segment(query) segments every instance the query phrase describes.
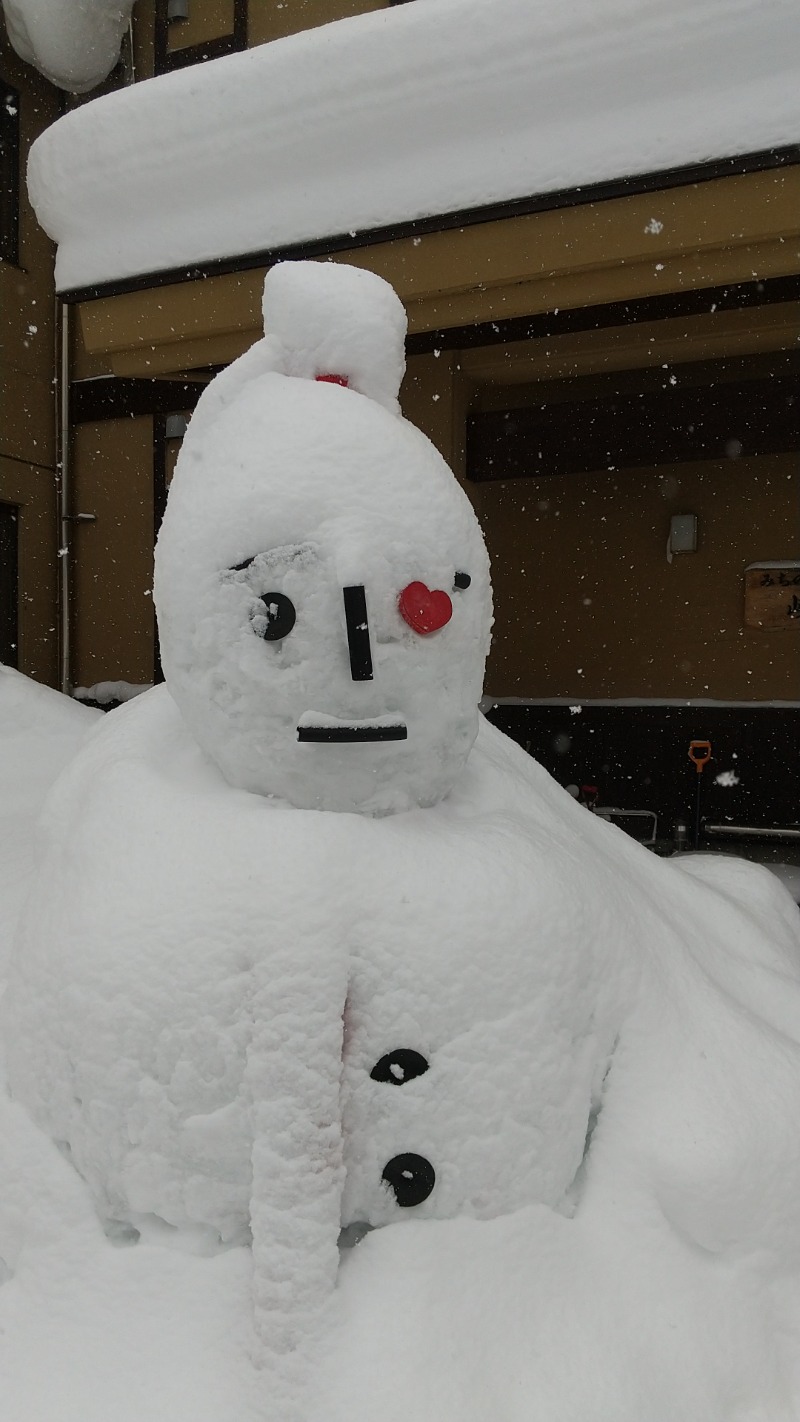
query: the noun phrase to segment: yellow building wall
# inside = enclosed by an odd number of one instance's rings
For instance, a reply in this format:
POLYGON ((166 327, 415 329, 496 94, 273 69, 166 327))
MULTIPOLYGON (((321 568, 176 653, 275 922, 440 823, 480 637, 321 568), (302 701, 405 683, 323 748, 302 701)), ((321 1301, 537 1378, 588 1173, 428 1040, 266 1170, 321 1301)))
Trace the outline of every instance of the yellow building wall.
POLYGON ((75 508, 95 515, 95 522, 74 525, 72 568, 72 683, 88 688, 100 681, 123 680, 139 684, 153 681, 154 619, 152 598, 154 523, 153 502, 153 422, 150 416, 80 424, 74 434, 73 488, 75 508))
POLYGON ((283 0, 283 4, 277 4, 270 0, 250 0, 248 20, 248 36, 250 45, 256 45, 334 21, 371 11, 386 8, 386 0, 283 0))
POLYGON ((489 695, 530 697, 800 700, 800 628, 790 623, 785 631, 761 631, 744 628, 744 571, 749 563, 767 559, 800 559, 800 456, 792 454, 731 461, 692 463, 572 476, 512 480, 481 485, 481 520, 492 560, 496 620, 486 685, 489 695), (671 514, 696 513, 699 527, 698 552, 666 556, 671 514))
POLYGON ((479 517, 492 561, 495 621, 486 681, 487 695, 531 698, 800 700, 800 626, 791 622, 785 631, 759 631, 744 627, 744 568, 766 559, 800 559, 800 454, 669 465, 617 471, 475 483, 464 478, 464 431, 468 405, 491 403, 491 390, 478 392, 463 377, 460 351, 411 357, 401 394, 403 412, 431 438, 459 475, 479 517), (698 516, 698 552, 666 557, 671 515, 690 512, 698 516))
POLYGON ((39 133, 59 116, 61 103, 57 90, 14 55, 0 23, 0 74, 20 95, 20 183, 19 266, 0 260, 0 501, 19 505, 19 667, 26 673, 46 682, 56 681, 58 654, 56 598, 57 568, 57 532, 55 486, 55 305, 53 276, 54 248, 36 222, 27 195, 24 178, 29 148, 39 133))
MULTIPOLYGON (((387 0, 248 0, 248 46, 252 47, 305 30, 370 11, 387 8, 387 0)), ((167 39, 168 49, 172 52, 230 35, 234 26, 234 0, 190 0, 188 19, 169 23, 167 39)), ((133 12, 134 34, 134 59, 137 79, 151 77, 154 70, 155 0, 139 0, 133 12)))
POLYGON ((48 684, 56 685, 58 640, 57 617, 57 521, 56 498, 52 470, 0 455, 0 501, 18 506, 18 547, 19 609, 18 668, 24 673, 48 684))

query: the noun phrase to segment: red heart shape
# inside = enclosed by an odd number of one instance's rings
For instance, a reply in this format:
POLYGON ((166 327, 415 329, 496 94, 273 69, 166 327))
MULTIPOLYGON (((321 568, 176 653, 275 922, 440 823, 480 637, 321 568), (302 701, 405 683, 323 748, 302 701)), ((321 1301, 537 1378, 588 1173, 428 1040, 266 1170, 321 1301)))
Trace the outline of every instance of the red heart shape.
POLYGON ((401 615, 414 631, 424 636, 440 629, 452 618, 452 602, 448 594, 442 590, 430 590, 423 582, 415 581, 404 588, 400 594, 398 604, 401 615))

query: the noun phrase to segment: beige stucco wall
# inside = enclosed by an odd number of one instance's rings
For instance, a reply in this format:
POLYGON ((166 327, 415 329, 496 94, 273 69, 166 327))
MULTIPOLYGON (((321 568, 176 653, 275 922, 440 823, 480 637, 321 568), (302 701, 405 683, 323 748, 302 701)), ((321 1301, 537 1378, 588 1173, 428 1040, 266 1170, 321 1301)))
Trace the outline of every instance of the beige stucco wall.
POLYGON ((695 463, 572 476, 514 480, 481 486, 481 519, 493 563, 496 621, 486 689, 490 694, 532 697, 647 698, 746 700, 800 699, 800 627, 769 633, 744 628, 744 568, 758 559, 800 558, 800 455, 786 455, 710 463, 695 463), (687 512, 699 516, 698 552, 665 557, 671 514, 687 512))
POLYGON ((152 596, 153 556, 153 423, 150 417, 81 424, 74 435, 73 489, 76 509, 96 515, 96 522, 76 525, 73 533, 72 684, 88 687, 105 680, 125 680, 136 684, 153 680, 154 629, 152 596))
POLYGON ((40 132, 59 115, 60 100, 55 89, 13 54, 0 21, 0 73, 20 94, 20 205, 19 266, 0 260, 0 501, 19 505, 19 669, 44 681, 53 681, 57 672, 56 584, 57 578, 57 528, 55 502, 55 440, 53 247, 34 218, 26 193, 24 176, 29 148, 40 132))
MULTIPOLYGON (((486 691, 495 696, 752 700, 800 700, 800 626, 792 624, 779 633, 744 628, 744 569, 760 559, 800 559, 800 453, 796 454, 571 475, 464 484, 480 519, 492 560, 496 618, 486 691), (698 552, 666 557, 671 514, 691 512, 699 518, 698 552)), ((411 358, 403 391, 403 408, 464 476, 463 431, 468 406, 492 406, 492 392, 463 379, 459 351, 411 358)))
POLYGON ((18 506, 18 543, 19 613, 18 666, 21 671, 48 684, 55 684, 57 673, 57 524, 55 491, 52 470, 18 459, 8 459, 0 454, 0 500, 18 506))
MULTIPOLYGON (((784 455, 557 477, 464 485, 478 512, 492 557, 497 617, 486 688, 493 695, 751 700, 800 699, 800 630, 756 632, 743 626, 743 572, 748 563, 765 558, 800 558, 800 456, 784 455), (698 553, 665 558, 670 515, 683 512, 697 513, 700 531, 698 553)), ((150 680, 152 669, 152 614, 148 597, 152 564, 152 420, 141 418, 79 427, 75 443, 75 506, 98 513, 98 523, 75 528, 75 681, 86 685, 100 679, 150 680)), ((404 413, 435 442, 463 481, 465 473, 464 432, 469 405, 492 405, 492 390, 464 377, 460 351, 411 357, 401 395, 404 413)))

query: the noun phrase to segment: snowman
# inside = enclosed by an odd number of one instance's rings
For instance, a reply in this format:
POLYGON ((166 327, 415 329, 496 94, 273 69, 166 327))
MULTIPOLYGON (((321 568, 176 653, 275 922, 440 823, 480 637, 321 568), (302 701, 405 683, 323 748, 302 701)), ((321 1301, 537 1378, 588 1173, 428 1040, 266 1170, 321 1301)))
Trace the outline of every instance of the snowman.
MULTIPOLYGON (((625 1083, 647 1076, 640 1045, 658 1039, 663 983, 695 981, 685 924, 707 945, 730 994, 718 923, 741 929, 742 912, 588 814, 477 712, 492 617, 487 556, 471 506, 438 452, 398 412, 405 320, 400 300, 376 275, 336 263, 283 263, 266 277, 264 339, 213 381, 199 403, 182 448, 156 553, 155 593, 166 682, 107 717, 59 781, 50 802, 40 880, 22 921, 5 1008, 10 1088, 75 1163, 111 1236, 146 1239, 174 1232, 202 1251, 252 1243, 254 1318, 263 1358, 290 1358, 320 1330, 336 1280, 341 1247, 372 1230, 413 1218, 488 1220, 534 1203, 569 1216, 589 1184, 602 1194, 626 1153, 625 1083), (593 1183, 587 1165, 593 1135, 608 1172, 593 1183), (610 1101, 604 1136, 594 1129, 610 1101)), ((698 1207, 696 1171, 688 1144, 669 1178, 668 1207, 686 1233, 714 1230, 715 1198, 729 1199, 741 1163, 734 1149, 698 1207)), ((748 924, 764 961, 786 973, 792 917, 781 904, 778 948, 748 924)), ((634 1157, 661 1158, 663 1135, 639 1120, 634 1157)), ((663 1100, 664 1071, 652 1072, 653 1100, 663 1100)), ((677 1107, 673 1138, 691 1135, 677 1107)))

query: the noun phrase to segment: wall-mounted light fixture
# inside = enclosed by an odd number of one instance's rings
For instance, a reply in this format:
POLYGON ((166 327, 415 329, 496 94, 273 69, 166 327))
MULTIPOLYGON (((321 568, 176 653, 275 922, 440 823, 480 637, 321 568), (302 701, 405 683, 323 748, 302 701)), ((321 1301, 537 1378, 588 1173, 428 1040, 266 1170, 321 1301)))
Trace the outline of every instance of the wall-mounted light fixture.
POLYGON ((670 529, 668 545, 668 556, 680 553, 692 553, 697 551, 698 517, 692 513, 673 514, 670 520, 670 529))
POLYGON ((167 7, 167 19, 169 23, 189 20, 189 0, 168 0, 167 7))
POLYGON ((188 425, 188 419, 186 415, 182 414, 171 414, 166 417, 165 426, 165 439, 182 439, 186 432, 188 425))

